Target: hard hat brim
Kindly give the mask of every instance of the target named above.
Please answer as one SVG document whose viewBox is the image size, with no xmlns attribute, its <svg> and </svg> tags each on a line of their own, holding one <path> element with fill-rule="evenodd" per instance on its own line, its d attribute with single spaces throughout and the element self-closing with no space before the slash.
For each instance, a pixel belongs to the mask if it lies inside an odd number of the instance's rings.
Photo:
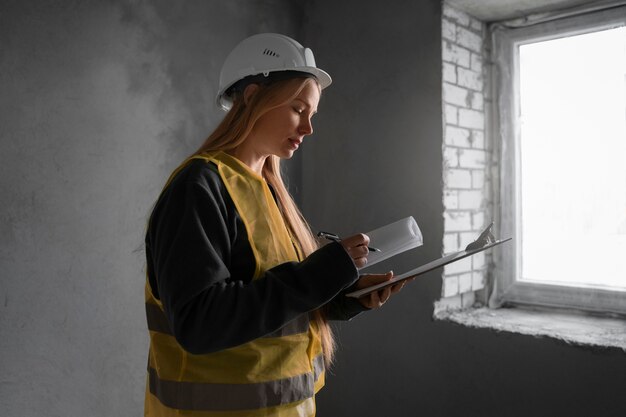
<svg viewBox="0 0 626 417">
<path fill-rule="evenodd" d="M 332 79 L 328 73 L 316 67 L 298 67 L 292 71 L 294 72 L 307 73 L 312 75 L 318 82 L 322 90 L 329 86 L 332 82 Z M 216 102 L 219 107 L 227 111 L 232 107 L 232 100 L 225 93 L 240 80 L 235 80 L 224 87 L 218 93 Z M 252 74 L 252 76 L 264 74 L 266 75 L 273 72 L 283 72 L 290 71 L 283 68 L 280 69 L 264 71 L 257 74 Z"/>
</svg>

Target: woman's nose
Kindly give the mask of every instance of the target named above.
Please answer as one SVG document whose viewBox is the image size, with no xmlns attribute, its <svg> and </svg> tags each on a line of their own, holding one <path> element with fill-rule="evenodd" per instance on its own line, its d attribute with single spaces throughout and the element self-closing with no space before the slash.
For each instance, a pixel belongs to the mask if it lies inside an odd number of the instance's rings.
<svg viewBox="0 0 626 417">
<path fill-rule="evenodd" d="M 309 135 L 313 133 L 313 128 L 312 126 L 311 119 L 307 117 L 303 117 L 300 124 L 299 128 L 299 132 L 304 135 Z"/>
</svg>

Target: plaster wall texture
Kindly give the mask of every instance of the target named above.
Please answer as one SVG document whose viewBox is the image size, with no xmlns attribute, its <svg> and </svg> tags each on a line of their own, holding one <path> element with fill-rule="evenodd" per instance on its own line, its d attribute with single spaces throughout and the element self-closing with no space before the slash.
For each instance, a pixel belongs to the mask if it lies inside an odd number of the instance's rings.
<svg viewBox="0 0 626 417">
<path fill-rule="evenodd" d="M 170 171 L 203 140 L 222 115 L 213 104 L 219 70 L 227 52 L 240 40 L 256 32 L 276 31 L 297 37 L 300 7 L 286 1 L 228 1 L 144 2 L 110 1 L 43 1 L 32 2 L 4 1 L 0 7 L 0 172 L 0 335 L 0 415 L 8 417 L 53 416 L 129 416 L 142 414 L 148 341 L 143 304 L 144 268 L 143 236 L 148 214 Z"/>
<path fill-rule="evenodd" d="M 327 230 L 343 235 L 367 231 L 411 215 L 419 223 L 424 239 L 424 245 L 374 267 L 379 272 L 392 269 L 398 274 L 441 255 L 443 230 L 441 86 L 441 14 L 439 1 L 420 1 L 367 2 L 348 0 L 340 2 L 316 1 L 308 9 L 304 38 L 318 56 L 318 63 L 330 73 L 334 80 L 321 99 L 313 137 L 305 141 L 302 151 L 302 205 L 304 213 L 315 229 Z M 441 295 L 441 271 L 435 271 L 412 283 L 380 310 L 363 314 L 348 323 L 338 324 L 339 351 L 336 364 L 327 379 L 327 387 L 318 394 L 318 416 L 358 416 L 445 415 L 432 408 L 439 395 L 428 389 L 430 383 L 438 384 L 436 364 L 439 358 L 424 356 L 434 339 L 428 338 L 433 301 Z M 429 401 L 415 393 L 429 391 Z"/>
</svg>

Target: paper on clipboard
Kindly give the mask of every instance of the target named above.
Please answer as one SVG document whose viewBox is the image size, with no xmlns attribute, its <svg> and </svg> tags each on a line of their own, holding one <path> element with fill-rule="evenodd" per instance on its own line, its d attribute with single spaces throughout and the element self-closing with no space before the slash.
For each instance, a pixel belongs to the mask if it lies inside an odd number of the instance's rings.
<svg viewBox="0 0 626 417">
<path fill-rule="evenodd" d="M 423 244 L 423 239 L 421 231 L 414 217 L 410 216 L 366 233 L 370 240 L 370 245 L 379 249 L 379 252 L 370 252 L 367 259 L 367 264 L 361 269 L 368 268 L 378 263 L 411 249 L 417 248 Z"/>
<path fill-rule="evenodd" d="M 407 272 L 397 276 L 386 282 L 351 292 L 346 294 L 346 297 L 359 298 L 385 287 L 396 284 L 397 283 L 423 274 L 443 266 L 454 262 L 511 240 L 513 238 L 501 239 L 476 249 L 468 250 L 464 250 L 450 254 L 425 264 Z"/>
</svg>

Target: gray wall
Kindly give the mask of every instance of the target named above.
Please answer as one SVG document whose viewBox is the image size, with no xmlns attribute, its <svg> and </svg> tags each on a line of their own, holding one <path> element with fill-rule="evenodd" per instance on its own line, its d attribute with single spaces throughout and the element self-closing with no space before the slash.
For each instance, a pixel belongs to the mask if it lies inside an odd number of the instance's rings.
<svg viewBox="0 0 626 417">
<path fill-rule="evenodd" d="M 242 38 L 261 31 L 279 31 L 298 38 L 301 9 L 286 1 L 190 1 L 182 2 L 42 1 L 26 2 L 5 0 L 0 3 L 0 208 L 0 415 L 4 417 L 57 416 L 142 416 L 148 342 L 143 305 L 144 267 L 143 237 L 146 217 L 170 170 L 201 143 L 221 115 L 213 105 L 217 73 L 228 51 Z"/>
<path fill-rule="evenodd" d="M 303 210 L 315 227 L 347 233 L 370 229 L 407 215 L 414 215 L 423 230 L 425 245 L 413 251 L 411 263 L 433 259 L 441 253 L 443 231 L 442 178 L 441 54 L 440 2 L 436 1 L 395 1 L 377 2 L 317 0 L 308 12 L 304 38 L 318 55 L 319 64 L 328 69 L 335 81 L 323 96 L 314 136 L 303 146 Z M 626 355 L 619 349 L 586 349 L 547 339 L 467 328 L 431 319 L 433 304 L 441 296 L 441 270 L 423 276 L 406 288 L 379 311 L 366 313 L 338 327 L 338 359 L 318 400 L 319 416 L 611 416 L 626 415 Z M 409 268 L 406 257 L 395 265 L 397 273 Z"/>
<path fill-rule="evenodd" d="M 212 102 L 220 64 L 232 46 L 247 35 L 262 31 L 279 31 L 295 37 L 312 47 L 320 65 L 331 73 L 335 83 L 325 92 L 315 124 L 316 133 L 306 141 L 292 170 L 292 183 L 313 226 L 343 233 L 366 230 L 411 214 L 421 225 L 426 244 L 410 254 L 414 263 L 439 256 L 442 236 L 440 6 L 438 1 L 255 1 L 121 2 L 8 1 L 0 5 L 0 171 L 0 231 L 0 416 L 141 416 L 147 344 L 143 307 L 143 238 L 146 216 L 169 171 L 203 139 L 220 117 Z M 380 311 L 363 315 L 337 328 L 340 345 L 337 361 L 318 400 L 320 416 L 432 416 L 625 415 L 626 359 L 621 351 L 586 350 L 549 340 L 470 329 L 431 320 L 432 304 L 440 296 L 440 275 L 434 272 L 414 282 Z M 399 272 L 411 264 L 405 255 L 393 267 Z"/>
</svg>

